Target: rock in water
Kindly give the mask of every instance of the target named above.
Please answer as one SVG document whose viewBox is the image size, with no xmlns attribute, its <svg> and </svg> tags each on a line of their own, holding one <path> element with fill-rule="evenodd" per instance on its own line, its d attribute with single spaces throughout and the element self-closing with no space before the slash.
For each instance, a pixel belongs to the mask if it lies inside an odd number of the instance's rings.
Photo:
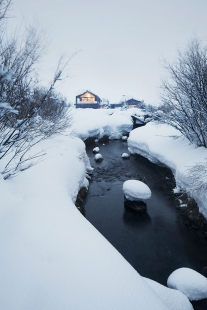
<svg viewBox="0 0 207 310">
<path fill-rule="evenodd" d="M 95 147 L 93 150 L 93 153 L 98 153 L 99 151 L 99 147 Z"/>
<path fill-rule="evenodd" d="M 130 157 L 131 156 L 127 153 L 123 153 L 122 156 L 123 159 L 129 159 Z"/>
<path fill-rule="evenodd" d="M 128 180 L 124 182 L 123 187 L 123 191 L 126 198 L 127 199 L 131 201 L 145 200 L 150 198 L 151 196 L 151 191 L 149 187 L 144 183 L 140 181 L 136 180 Z"/>
<path fill-rule="evenodd" d="M 147 211 L 147 207 L 145 202 L 141 200 L 145 200 L 151 198 L 151 191 L 148 186 L 144 183 L 140 181 L 136 180 L 128 180 L 124 182 L 123 186 L 123 190 L 125 197 L 124 206 L 134 211 L 139 214 L 141 214 Z"/>
<path fill-rule="evenodd" d="M 142 201 L 133 201 L 126 199 L 126 198 L 125 196 L 124 204 L 125 208 L 129 209 L 139 214 L 142 214 L 146 212 L 147 210 L 147 208 L 146 203 L 145 203 Z"/>
<path fill-rule="evenodd" d="M 102 155 L 99 153 L 95 155 L 95 159 L 97 162 L 101 162 L 103 159 Z"/>
<path fill-rule="evenodd" d="M 167 281 L 167 286 L 170 288 L 176 289 L 180 291 L 185 295 L 187 296 L 189 300 L 193 301 L 194 300 L 199 300 L 207 298 L 207 280 L 204 276 L 197 272 L 189 268 L 180 268 L 176 270 L 169 276 L 169 277 Z"/>
</svg>

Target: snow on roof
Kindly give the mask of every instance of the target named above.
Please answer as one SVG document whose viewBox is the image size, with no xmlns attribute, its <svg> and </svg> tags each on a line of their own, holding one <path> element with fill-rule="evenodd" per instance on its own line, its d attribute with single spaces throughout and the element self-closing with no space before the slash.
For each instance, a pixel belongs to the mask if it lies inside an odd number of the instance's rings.
<svg viewBox="0 0 207 310">
<path fill-rule="evenodd" d="M 129 95 L 122 95 L 121 99 L 120 99 L 119 103 L 130 100 L 131 99 L 133 99 L 137 101 L 141 101 L 141 100 Z"/>
<path fill-rule="evenodd" d="M 75 96 L 77 97 L 81 96 L 86 93 L 89 93 L 95 96 L 100 99 L 100 97 L 92 92 L 88 90 L 83 91 L 82 93 L 80 93 L 77 95 Z"/>
</svg>

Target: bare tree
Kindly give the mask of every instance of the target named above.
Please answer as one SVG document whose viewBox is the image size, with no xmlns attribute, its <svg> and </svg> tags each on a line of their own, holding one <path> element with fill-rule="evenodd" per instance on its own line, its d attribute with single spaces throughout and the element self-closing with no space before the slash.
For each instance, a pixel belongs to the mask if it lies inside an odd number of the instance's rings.
<svg viewBox="0 0 207 310">
<path fill-rule="evenodd" d="M 11 5 L 11 0 L 0 0 L 0 21 L 6 18 L 7 16 L 8 11 Z"/>
<path fill-rule="evenodd" d="M 207 147 L 207 47 L 203 46 L 197 39 L 193 39 L 187 46 L 184 51 L 178 53 L 177 61 L 173 64 L 166 63 L 165 65 L 169 78 L 162 83 L 162 88 L 163 92 L 161 97 L 163 105 L 161 109 L 165 112 L 157 115 L 159 121 L 169 124 L 178 130 L 191 142 L 198 146 L 202 146 Z"/>
<path fill-rule="evenodd" d="M 54 77 L 49 87 L 42 92 L 41 93 L 39 98 L 35 97 L 37 90 L 30 94 L 29 100 L 34 103 L 33 109 L 22 119 L 18 119 L 18 110 L 12 109 L 2 115 L 2 131 L 0 127 L 0 159 L 6 156 L 10 153 L 11 154 L 3 172 L 5 180 L 33 166 L 34 160 L 39 159 L 45 154 L 44 152 L 36 154 L 31 157 L 27 157 L 26 154 L 32 147 L 41 141 L 56 134 L 61 133 L 70 126 L 71 120 L 70 111 L 64 100 L 55 93 L 54 87 L 57 82 L 62 79 L 63 72 L 67 64 L 68 63 L 63 61 L 63 57 L 61 57 L 58 64 Z M 50 109 L 51 98 L 57 103 L 53 104 L 53 108 L 56 104 L 56 113 Z M 9 122 L 9 117 L 11 114 L 13 118 L 10 126 Z M 62 104 L 62 108 L 58 106 Z M 38 99 L 37 101 L 33 99 Z M 6 123 L 4 120 L 5 117 Z"/>
<path fill-rule="evenodd" d="M 66 103 L 66 99 L 55 91 L 55 85 L 64 78 L 63 73 L 68 63 L 74 55 L 66 60 L 62 55 L 60 58 L 52 80 L 48 88 L 42 88 L 38 86 L 39 80 L 38 73 L 36 66 L 41 56 L 44 49 L 44 45 L 41 40 L 39 33 L 35 27 L 28 27 L 22 40 L 15 36 L 9 40 L 4 40 L 4 34 L 0 33 L 2 37 L 0 41 L 0 160 L 4 158 L 8 158 L 5 168 L 2 172 L 5 179 L 9 178 L 30 167 L 39 161 L 44 154 L 44 152 L 28 156 L 28 152 L 34 145 L 47 138 L 55 134 L 63 132 L 70 124 L 71 119 L 68 105 Z M 0 1 L 0 26 L 1 20 L 5 17 L 11 1 Z"/>
</svg>

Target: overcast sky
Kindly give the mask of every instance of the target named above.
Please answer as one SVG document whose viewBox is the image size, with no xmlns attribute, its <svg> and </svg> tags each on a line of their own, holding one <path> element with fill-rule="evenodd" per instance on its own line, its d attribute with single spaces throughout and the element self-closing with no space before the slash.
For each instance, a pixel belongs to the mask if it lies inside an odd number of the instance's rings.
<svg viewBox="0 0 207 310">
<path fill-rule="evenodd" d="M 80 50 L 70 63 L 69 68 L 70 78 L 65 81 L 60 90 L 67 96 L 70 101 L 74 101 L 77 94 L 86 89 L 90 90 L 101 97 L 107 98 L 111 103 L 119 101 L 123 95 L 131 96 L 151 104 L 157 104 L 159 100 L 159 88 L 164 72 L 161 65 L 163 58 L 169 61 L 174 60 L 178 48 L 182 48 L 192 37 L 197 36 L 206 43 L 207 36 L 207 0 L 13 0 L 12 14 L 14 18 L 9 20 L 10 25 L 28 25 L 35 22 L 46 31 L 49 43 L 46 57 L 44 57 L 41 66 L 41 74 L 43 78 L 49 80 L 58 58 L 61 53 L 73 54 L 76 50 Z"/>
</svg>

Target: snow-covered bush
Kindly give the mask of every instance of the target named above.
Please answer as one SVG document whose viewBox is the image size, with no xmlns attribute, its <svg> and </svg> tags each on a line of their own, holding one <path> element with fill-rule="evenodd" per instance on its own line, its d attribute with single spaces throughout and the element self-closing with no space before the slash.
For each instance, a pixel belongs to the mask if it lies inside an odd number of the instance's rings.
<svg viewBox="0 0 207 310">
<path fill-rule="evenodd" d="M 129 109 L 129 106 L 127 102 L 126 101 L 126 100 L 122 102 L 121 110 L 124 111 Z"/>
<path fill-rule="evenodd" d="M 207 192 L 207 162 L 199 162 L 201 163 L 197 163 L 191 167 L 188 168 L 188 170 L 187 177 L 189 182 L 189 186 L 192 192 L 196 192 L 199 194 Z"/>
<path fill-rule="evenodd" d="M 193 39 L 187 46 L 184 52 L 179 52 L 177 60 L 174 64 L 166 64 L 165 67 L 170 78 L 162 83 L 163 94 L 162 95 L 162 105 L 160 108 L 164 113 L 157 115 L 157 119 L 162 122 L 169 124 L 181 132 L 189 141 L 197 146 L 202 146 L 207 147 L 207 95 L 206 97 L 207 89 L 207 47 L 202 45 L 197 39 Z"/>
<path fill-rule="evenodd" d="M 103 99 L 103 103 L 104 109 L 111 109 L 111 103 L 110 105 L 108 98 L 107 100 Z"/>
</svg>

